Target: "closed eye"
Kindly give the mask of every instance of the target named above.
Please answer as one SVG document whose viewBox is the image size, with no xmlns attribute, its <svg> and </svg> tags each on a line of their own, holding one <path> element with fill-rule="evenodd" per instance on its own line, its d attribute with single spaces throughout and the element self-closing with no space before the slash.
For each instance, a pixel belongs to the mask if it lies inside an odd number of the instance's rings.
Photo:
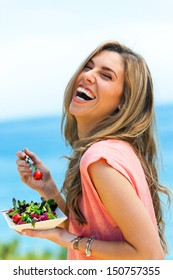
<svg viewBox="0 0 173 280">
<path fill-rule="evenodd" d="M 89 63 L 84 66 L 83 71 L 88 71 L 92 70 L 94 66 L 92 61 L 93 60 L 89 61 Z M 109 73 L 105 72 L 100 72 L 100 76 L 101 76 L 106 79 L 112 80 L 112 75 Z M 107 67 L 104 66 L 103 68 L 106 68 L 103 70 L 108 70 L 110 72 L 110 71 L 114 72 L 112 70 Z"/>
<path fill-rule="evenodd" d="M 83 69 L 86 70 L 92 70 L 92 67 L 91 66 L 87 64 L 88 65 L 85 65 Z"/>
<path fill-rule="evenodd" d="M 105 78 L 112 80 L 112 76 L 108 74 L 102 73 L 101 76 L 103 76 Z"/>
</svg>

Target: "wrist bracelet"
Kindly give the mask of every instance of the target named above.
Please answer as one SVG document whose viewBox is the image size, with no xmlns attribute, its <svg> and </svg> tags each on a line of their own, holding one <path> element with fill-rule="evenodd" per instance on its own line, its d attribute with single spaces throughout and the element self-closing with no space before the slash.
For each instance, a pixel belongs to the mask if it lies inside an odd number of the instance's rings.
<svg viewBox="0 0 173 280">
<path fill-rule="evenodd" d="M 79 250 L 78 244 L 79 242 L 83 237 L 84 236 L 78 236 L 76 237 L 72 240 L 70 241 L 73 242 L 73 249 L 78 250 Z"/>
<path fill-rule="evenodd" d="M 88 240 L 86 244 L 86 246 L 85 253 L 87 257 L 91 256 L 91 245 L 95 238 L 94 236 L 91 236 Z"/>
</svg>

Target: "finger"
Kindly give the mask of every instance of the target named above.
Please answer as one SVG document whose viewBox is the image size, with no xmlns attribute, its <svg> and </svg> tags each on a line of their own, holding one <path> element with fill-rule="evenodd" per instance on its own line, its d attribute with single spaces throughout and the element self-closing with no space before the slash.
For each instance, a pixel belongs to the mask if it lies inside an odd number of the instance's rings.
<svg viewBox="0 0 173 280">
<path fill-rule="evenodd" d="M 20 174 L 20 175 L 25 176 L 25 175 L 29 176 L 32 175 L 32 168 L 18 167 L 17 169 Z"/>
<path fill-rule="evenodd" d="M 18 151 L 16 154 L 17 157 L 21 159 L 25 159 L 26 155 L 24 151 Z"/>
<path fill-rule="evenodd" d="M 17 159 L 16 161 L 16 165 L 20 167 L 20 166 L 27 167 L 29 166 L 28 163 L 27 164 L 25 160 Z"/>
<path fill-rule="evenodd" d="M 16 162 L 17 166 L 17 169 L 21 176 L 31 176 L 32 174 L 32 167 L 29 166 L 25 161 L 21 160 L 17 160 Z"/>
<path fill-rule="evenodd" d="M 27 229 L 29 230 L 24 230 L 20 233 L 23 235 L 26 235 L 32 237 L 36 237 L 45 239 L 43 238 L 49 238 L 47 237 L 51 234 L 49 233 L 53 230 L 35 230 Z"/>
</svg>

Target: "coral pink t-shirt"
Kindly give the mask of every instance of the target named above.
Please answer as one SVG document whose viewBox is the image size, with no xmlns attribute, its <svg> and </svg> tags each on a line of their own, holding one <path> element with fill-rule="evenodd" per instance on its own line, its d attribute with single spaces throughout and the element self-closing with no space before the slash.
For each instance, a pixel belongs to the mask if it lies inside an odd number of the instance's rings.
<svg viewBox="0 0 173 280">
<path fill-rule="evenodd" d="M 79 225 L 77 221 L 70 214 L 69 219 L 69 231 L 74 234 L 78 235 L 82 235 L 86 237 L 90 237 L 94 234 L 95 239 L 111 241 L 123 241 L 124 238 L 118 226 L 113 219 L 112 219 L 102 203 L 88 173 L 88 166 L 92 163 L 97 161 L 102 158 L 106 160 L 108 164 L 126 177 L 129 181 L 147 210 L 152 221 L 157 231 L 157 225 L 154 211 L 151 196 L 149 190 L 141 164 L 133 149 L 129 143 L 119 140 L 103 140 L 92 144 L 81 158 L 80 167 L 82 187 L 82 196 L 80 200 L 80 208 L 88 223 L 85 225 Z M 96 259 L 93 257 L 86 257 L 84 253 L 77 250 L 73 250 L 69 249 L 68 254 L 68 260 L 75 260 Z"/>
</svg>

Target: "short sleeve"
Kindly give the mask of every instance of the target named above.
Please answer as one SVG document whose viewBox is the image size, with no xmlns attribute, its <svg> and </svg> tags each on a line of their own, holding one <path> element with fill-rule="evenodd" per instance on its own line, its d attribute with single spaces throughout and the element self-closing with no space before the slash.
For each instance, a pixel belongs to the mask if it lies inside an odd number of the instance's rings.
<svg viewBox="0 0 173 280">
<path fill-rule="evenodd" d="M 135 189 L 138 194 L 138 190 L 139 191 L 137 186 L 136 181 L 140 182 L 145 179 L 144 173 L 139 160 L 134 151 L 132 147 L 127 143 L 123 141 L 115 140 L 106 140 L 104 141 L 100 141 L 96 143 L 95 143 L 86 151 L 81 160 L 81 164 L 80 166 L 81 172 L 85 175 L 89 174 L 88 173 L 88 169 L 89 165 L 100 160 L 101 159 L 105 159 L 110 166 L 115 169 L 128 179 L 129 181 Z"/>
</svg>

